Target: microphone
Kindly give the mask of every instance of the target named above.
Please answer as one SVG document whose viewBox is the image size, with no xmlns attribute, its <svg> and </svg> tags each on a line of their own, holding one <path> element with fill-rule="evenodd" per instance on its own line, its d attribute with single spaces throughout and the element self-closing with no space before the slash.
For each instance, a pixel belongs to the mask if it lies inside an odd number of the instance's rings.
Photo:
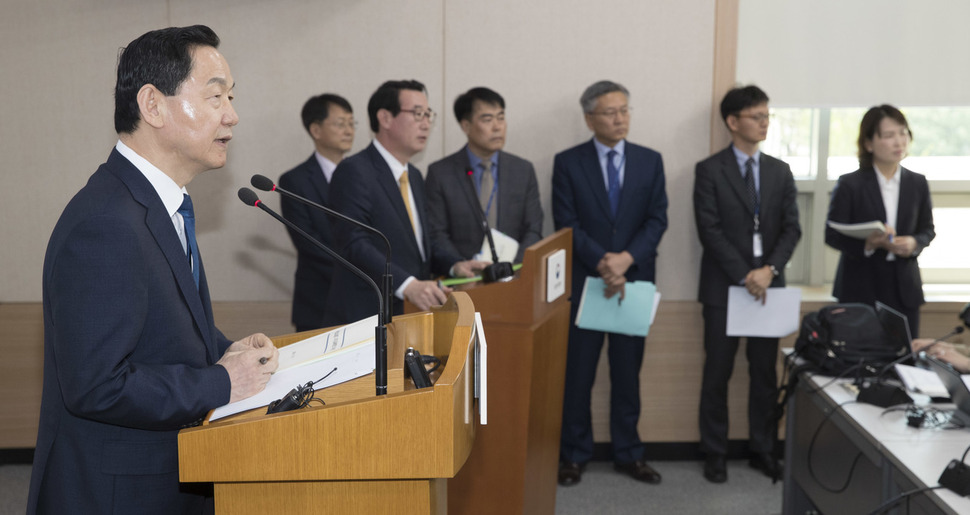
<svg viewBox="0 0 970 515">
<path fill-rule="evenodd" d="M 970 302 L 964 306 L 959 315 L 960 320 L 961 319 L 965 326 L 970 327 Z"/>
<path fill-rule="evenodd" d="M 255 188 L 265 191 L 274 191 L 284 196 L 323 211 L 329 215 L 357 226 L 377 235 L 383 240 L 385 247 L 385 269 L 382 279 L 382 293 L 384 301 L 382 307 L 384 320 L 389 324 L 392 320 L 392 289 L 393 279 L 390 271 L 391 255 L 391 246 L 386 236 L 379 230 L 334 210 L 279 187 L 270 179 L 260 174 L 256 174 L 251 177 L 251 183 Z"/>
<path fill-rule="evenodd" d="M 243 203 L 262 209 L 274 218 L 293 230 L 335 259 L 340 264 L 362 279 L 373 288 L 377 296 L 379 304 L 378 315 L 378 324 L 375 330 L 375 378 L 377 395 L 383 395 L 387 393 L 387 330 L 385 324 L 383 307 L 384 303 L 384 297 L 380 289 L 370 276 L 343 258 L 334 251 L 311 236 L 295 224 L 284 218 L 264 204 L 252 190 L 244 187 L 239 189 L 238 196 Z"/>
<path fill-rule="evenodd" d="M 512 263 L 508 262 L 500 262 L 487 220 L 487 218 L 479 203 L 478 199 L 472 198 L 469 202 L 475 206 L 473 210 L 477 213 L 481 220 L 482 227 L 486 236 L 492 256 L 493 263 L 485 267 L 482 272 L 482 279 L 484 283 L 501 282 L 511 281 L 514 275 L 514 271 Z M 475 186 L 473 178 L 473 170 L 467 169 L 466 174 L 472 187 L 472 191 L 475 191 Z"/>
</svg>

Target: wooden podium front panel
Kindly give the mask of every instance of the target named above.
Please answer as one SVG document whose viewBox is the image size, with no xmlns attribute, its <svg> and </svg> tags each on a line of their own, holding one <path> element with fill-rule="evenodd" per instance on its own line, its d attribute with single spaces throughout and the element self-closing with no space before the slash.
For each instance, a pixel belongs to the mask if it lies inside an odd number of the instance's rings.
<svg viewBox="0 0 970 515">
<path fill-rule="evenodd" d="M 471 286 L 465 289 L 481 314 L 488 348 L 488 424 L 479 426 L 471 454 L 463 467 L 449 483 L 448 506 L 449 514 L 553 514 L 555 510 L 556 482 L 569 321 L 569 276 L 565 277 L 566 293 L 551 303 L 545 301 L 546 258 L 560 249 L 567 249 L 566 274 L 571 264 L 571 230 L 562 230 L 535 244 L 526 251 L 524 265 L 517 278 L 510 282 Z"/>
<path fill-rule="evenodd" d="M 323 513 L 374 515 L 423 515 L 443 513 L 446 505 L 447 485 L 444 479 L 424 480 L 271 482 L 253 483 L 224 483 L 215 485 L 216 512 L 238 515 L 262 515 L 276 513 L 291 515 L 315 515 Z"/>
</svg>

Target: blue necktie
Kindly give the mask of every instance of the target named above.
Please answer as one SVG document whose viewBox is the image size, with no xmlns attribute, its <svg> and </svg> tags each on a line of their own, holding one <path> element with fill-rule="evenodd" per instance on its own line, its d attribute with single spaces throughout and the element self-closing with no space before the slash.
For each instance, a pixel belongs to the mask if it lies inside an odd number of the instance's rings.
<svg viewBox="0 0 970 515">
<path fill-rule="evenodd" d="M 184 222 L 186 245 L 186 252 L 192 272 L 195 283 L 198 289 L 200 280 L 200 257 L 197 244 L 195 232 L 195 221 L 193 205 L 189 195 L 184 194 L 183 202 L 178 210 L 182 217 Z"/>
<path fill-rule="evenodd" d="M 607 172 L 609 189 L 608 190 L 608 198 L 610 203 L 611 213 L 615 217 L 617 213 L 620 196 L 619 171 L 614 162 L 614 158 L 617 154 L 615 150 L 610 150 L 607 155 Z"/>
</svg>

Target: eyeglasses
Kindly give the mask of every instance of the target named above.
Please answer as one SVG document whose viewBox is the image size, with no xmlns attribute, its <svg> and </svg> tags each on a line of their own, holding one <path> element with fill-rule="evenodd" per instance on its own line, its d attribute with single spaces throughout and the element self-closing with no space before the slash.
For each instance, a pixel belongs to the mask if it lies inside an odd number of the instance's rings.
<svg viewBox="0 0 970 515">
<path fill-rule="evenodd" d="M 416 108 L 411 110 L 403 109 L 399 110 L 402 112 L 407 112 L 412 114 L 415 121 L 420 122 L 426 117 L 430 123 L 434 123 L 436 117 L 436 113 L 430 109 L 422 109 Z"/>
<path fill-rule="evenodd" d="M 741 118 L 746 118 L 750 119 L 759 124 L 761 124 L 775 117 L 773 114 L 766 114 L 762 113 L 757 115 L 739 114 L 738 117 Z"/>
<path fill-rule="evenodd" d="M 358 123 L 357 119 L 341 119 L 343 120 L 327 121 L 323 123 L 329 126 L 340 130 L 344 130 L 357 127 Z"/>
<path fill-rule="evenodd" d="M 611 109 L 603 111 L 594 111 L 590 114 L 612 119 L 618 116 L 626 117 L 632 112 L 633 108 L 628 106 L 617 109 Z"/>
</svg>

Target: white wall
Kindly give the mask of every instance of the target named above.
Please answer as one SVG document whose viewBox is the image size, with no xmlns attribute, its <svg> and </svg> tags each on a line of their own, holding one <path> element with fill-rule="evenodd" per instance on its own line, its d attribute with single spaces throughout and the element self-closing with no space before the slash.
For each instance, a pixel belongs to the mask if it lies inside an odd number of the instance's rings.
<svg viewBox="0 0 970 515">
<path fill-rule="evenodd" d="M 805 1 L 741 0 L 739 14 L 737 76 L 741 83 L 756 83 L 767 92 L 776 106 L 867 106 L 884 103 L 908 106 L 925 105 L 970 105 L 970 32 L 966 28 L 970 17 L 970 3 L 963 0 L 926 0 L 918 2 L 907 0 L 821 0 Z"/>
<path fill-rule="evenodd" d="M 214 300 L 289 300 L 296 255 L 284 231 L 275 221 L 238 201 L 236 191 L 256 172 L 275 178 L 310 155 L 312 148 L 298 117 L 306 98 L 324 91 L 338 92 L 350 100 L 360 121 L 354 152 L 369 144 L 365 103 L 375 88 L 386 79 L 415 78 L 427 84 L 432 107 L 441 114 L 427 148 L 415 161 L 419 169 L 460 147 L 464 140 L 450 109 L 457 94 L 478 84 L 494 88 L 506 98 L 509 123 L 507 150 L 534 161 L 539 178 L 548 235 L 552 230 L 550 196 L 552 155 L 588 138 L 577 99 L 588 84 L 608 77 L 630 88 L 634 110 L 630 140 L 656 149 L 664 155 L 668 185 L 670 227 L 660 247 L 658 282 L 666 300 L 694 299 L 699 255 L 690 202 L 694 163 L 707 155 L 713 61 L 714 4 L 708 0 L 532 1 L 415 0 L 395 3 L 373 0 L 284 1 L 172 0 L 165 2 L 106 0 L 2 0 L 0 27 L 0 173 L 6 181 L 0 195 L 0 302 L 40 301 L 43 256 L 49 234 L 65 204 L 106 157 L 116 139 L 112 126 L 114 73 L 119 48 L 146 31 L 170 25 L 208 24 L 218 33 L 237 84 L 235 105 L 241 120 L 234 132 L 228 165 L 199 177 L 187 187 L 195 199 L 200 241 Z M 262 192 L 267 204 L 278 208 L 279 200 Z"/>
</svg>

